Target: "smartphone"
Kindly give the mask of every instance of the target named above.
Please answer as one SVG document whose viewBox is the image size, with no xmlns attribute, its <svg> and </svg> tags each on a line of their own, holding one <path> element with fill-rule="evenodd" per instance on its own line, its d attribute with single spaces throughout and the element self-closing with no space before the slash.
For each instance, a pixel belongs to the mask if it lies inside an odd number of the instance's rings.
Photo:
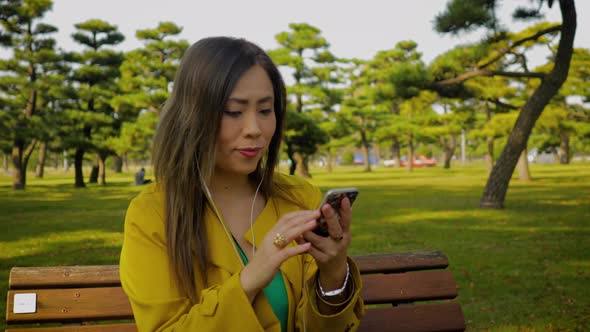
<svg viewBox="0 0 590 332">
<path fill-rule="evenodd" d="M 325 194 L 323 199 L 318 208 L 319 209 L 327 203 L 338 213 L 340 209 L 342 199 L 345 197 L 348 197 L 351 206 L 355 201 L 358 195 L 358 189 L 353 187 L 347 188 L 339 188 L 330 190 Z M 317 227 L 312 231 L 321 236 L 325 237 L 329 236 L 328 229 L 328 225 L 322 214 L 317 220 Z"/>
</svg>

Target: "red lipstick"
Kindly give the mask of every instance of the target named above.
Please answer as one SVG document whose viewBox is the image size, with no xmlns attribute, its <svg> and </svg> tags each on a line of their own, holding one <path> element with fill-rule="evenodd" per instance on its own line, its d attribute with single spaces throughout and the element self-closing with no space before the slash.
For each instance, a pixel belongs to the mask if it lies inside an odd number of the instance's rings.
<svg viewBox="0 0 590 332">
<path fill-rule="evenodd" d="M 261 149 L 259 148 L 246 148 L 237 150 L 243 155 L 250 158 L 256 157 Z"/>
</svg>

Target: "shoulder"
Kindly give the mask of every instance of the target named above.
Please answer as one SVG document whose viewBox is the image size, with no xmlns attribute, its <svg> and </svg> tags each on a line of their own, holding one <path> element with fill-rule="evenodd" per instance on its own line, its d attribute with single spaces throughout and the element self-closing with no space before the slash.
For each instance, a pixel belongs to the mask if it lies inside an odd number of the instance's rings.
<svg viewBox="0 0 590 332">
<path fill-rule="evenodd" d="M 320 202 L 321 202 L 322 196 L 320 189 L 303 178 L 296 176 L 289 175 L 277 172 L 274 176 L 275 187 L 279 198 L 283 197 L 292 202 L 306 209 L 316 209 Z"/>
<path fill-rule="evenodd" d="M 138 195 L 131 199 L 126 215 L 126 228 L 132 225 L 149 232 L 161 232 L 164 228 L 164 194 L 157 182 L 152 184 L 146 185 Z"/>
<path fill-rule="evenodd" d="M 149 207 L 153 208 L 162 207 L 164 202 L 163 197 L 164 194 L 160 187 L 157 183 L 152 183 L 147 185 L 132 199 L 130 203 L 130 207 Z"/>
</svg>

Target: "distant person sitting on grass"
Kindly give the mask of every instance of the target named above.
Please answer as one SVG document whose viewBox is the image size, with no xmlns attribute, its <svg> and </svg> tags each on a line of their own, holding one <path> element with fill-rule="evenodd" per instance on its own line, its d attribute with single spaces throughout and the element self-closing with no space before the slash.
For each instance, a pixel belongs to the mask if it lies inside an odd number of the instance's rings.
<svg viewBox="0 0 590 332">
<path fill-rule="evenodd" d="M 136 173 L 135 176 L 135 185 L 142 185 L 151 183 L 152 181 L 148 179 L 144 179 L 145 175 L 145 170 L 144 168 L 140 168 L 142 169 Z"/>
</svg>

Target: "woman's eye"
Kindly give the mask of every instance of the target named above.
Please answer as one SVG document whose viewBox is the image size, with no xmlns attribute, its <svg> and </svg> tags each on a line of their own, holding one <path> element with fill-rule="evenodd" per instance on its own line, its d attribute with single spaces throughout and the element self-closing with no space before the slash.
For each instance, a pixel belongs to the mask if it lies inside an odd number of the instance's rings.
<svg viewBox="0 0 590 332">
<path fill-rule="evenodd" d="M 230 111 L 226 110 L 225 109 L 224 114 L 229 116 L 232 117 L 238 117 L 240 116 L 242 112 L 240 111 Z"/>
<path fill-rule="evenodd" d="M 260 110 L 260 113 L 264 114 L 262 115 L 267 115 L 272 113 L 273 112 L 272 109 L 262 109 L 264 110 Z"/>
</svg>

